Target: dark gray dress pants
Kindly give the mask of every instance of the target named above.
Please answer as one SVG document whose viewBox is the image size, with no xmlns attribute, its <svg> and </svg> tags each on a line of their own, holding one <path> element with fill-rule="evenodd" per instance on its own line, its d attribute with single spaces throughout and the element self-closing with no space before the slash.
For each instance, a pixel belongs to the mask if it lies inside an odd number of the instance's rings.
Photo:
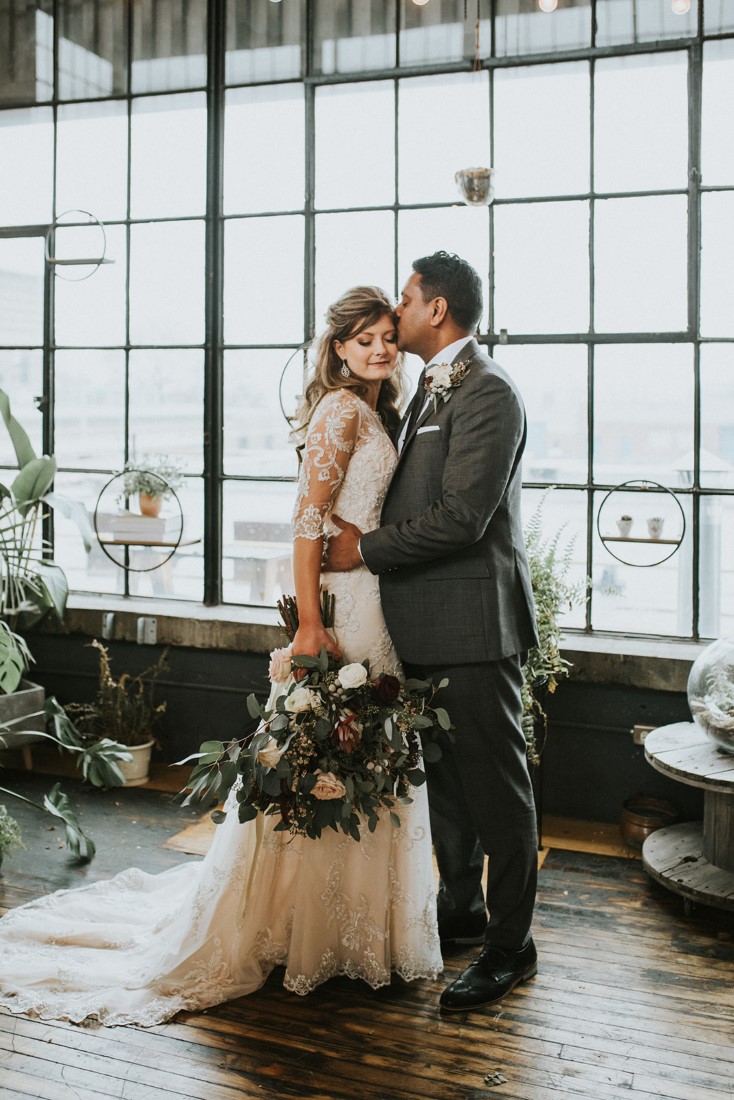
<svg viewBox="0 0 734 1100">
<path fill-rule="evenodd" d="M 522 946 L 530 929 L 537 885 L 537 823 L 521 725 L 522 705 L 520 695 L 522 680 L 520 658 L 517 654 L 498 661 L 445 667 L 405 666 L 407 676 L 439 681 L 446 676 L 450 683 L 436 696 L 435 704 L 446 708 L 453 723 L 453 743 L 443 732 L 439 738 L 443 754 L 441 760 L 426 766 L 432 836 L 440 877 L 438 904 L 439 920 L 450 913 L 460 916 L 484 912 L 485 900 L 481 885 L 485 853 L 488 857 L 486 904 L 490 914 L 486 943 L 513 950 Z"/>
</svg>

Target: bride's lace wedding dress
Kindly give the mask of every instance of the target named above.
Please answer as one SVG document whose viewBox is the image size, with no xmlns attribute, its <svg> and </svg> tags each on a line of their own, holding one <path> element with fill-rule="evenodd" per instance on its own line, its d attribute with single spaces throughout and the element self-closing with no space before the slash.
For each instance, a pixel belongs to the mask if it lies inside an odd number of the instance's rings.
<svg viewBox="0 0 734 1100">
<path fill-rule="evenodd" d="M 426 787 L 415 789 L 413 805 L 400 807 L 401 827 L 395 829 L 385 815 L 373 834 L 363 828 L 361 842 L 327 829 L 318 841 L 274 831 L 275 815 L 239 824 L 233 794 L 228 801 L 229 812 L 203 861 L 189 861 L 155 876 L 132 868 L 107 881 L 56 893 L 12 911 L 0 921 L 0 1005 L 15 1012 L 79 1022 L 91 1016 L 107 1025 L 134 1023 L 154 1026 L 183 1009 L 197 1010 L 256 991 L 276 965 L 285 966 L 284 986 L 304 995 L 335 974 L 363 979 L 375 988 L 388 983 L 394 971 L 405 979 L 435 978 L 442 968 L 435 913 L 435 899 Z M 328 393 L 316 411 L 305 449 L 294 520 L 295 537 L 319 538 L 331 510 L 367 531 L 378 524 L 382 500 L 397 458 L 376 414 L 349 390 Z M 336 636 L 346 662 L 370 659 L 372 673 L 401 671 L 381 614 L 377 581 L 364 567 L 350 573 L 325 575 L 322 582 L 336 597 Z"/>
</svg>

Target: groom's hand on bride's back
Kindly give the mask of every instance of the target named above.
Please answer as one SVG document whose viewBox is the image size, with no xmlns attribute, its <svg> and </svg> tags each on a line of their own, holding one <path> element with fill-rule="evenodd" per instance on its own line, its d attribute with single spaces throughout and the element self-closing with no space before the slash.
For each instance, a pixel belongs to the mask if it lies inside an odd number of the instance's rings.
<svg viewBox="0 0 734 1100">
<path fill-rule="evenodd" d="M 340 534 L 329 539 L 326 545 L 323 562 L 324 570 L 329 571 L 349 571 L 363 564 L 363 560 L 359 551 L 359 542 L 363 533 L 357 526 L 333 514 L 330 519 L 340 528 Z"/>
</svg>

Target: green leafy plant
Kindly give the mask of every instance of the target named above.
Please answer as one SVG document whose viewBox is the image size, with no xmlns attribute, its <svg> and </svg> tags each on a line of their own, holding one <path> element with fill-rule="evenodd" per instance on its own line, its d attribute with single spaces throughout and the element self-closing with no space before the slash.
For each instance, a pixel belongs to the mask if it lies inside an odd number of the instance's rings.
<svg viewBox="0 0 734 1100">
<path fill-rule="evenodd" d="M 154 455 L 144 455 L 141 460 L 131 460 L 125 465 L 123 473 L 123 488 L 120 496 L 131 496 L 137 493 L 154 498 L 161 497 L 165 500 L 171 498 L 172 492 L 182 487 L 184 480 L 181 465 L 166 455 L 156 454 Z"/>
<path fill-rule="evenodd" d="M 124 672 L 117 680 L 112 674 L 109 650 L 96 639 L 90 645 L 99 652 L 99 677 L 97 693 L 94 702 L 81 704 L 71 703 L 65 707 L 66 714 L 71 717 L 83 736 L 96 740 L 108 738 L 127 746 L 138 746 L 155 740 L 158 727 L 166 708 L 166 702 L 156 704 L 154 697 L 156 682 L 161 674 L 169 669 L 166 649 L 155 663 L 136 676 Z"/>
<path fill-rule="evenodd" d="M 68 585 L 63 569 L 50 560 L 40 531 L 46 508 L 52 508 L 76 522 L 87 548 L 91 548 L 94 539 L 86 507 L 50 490 L 57 468 L 54 456 L 37 456 L 27 433 L 12 414 L 8 395 L 0 389 L 0 414 L 10 437 L 19 471 L 10 484 L 0 484 L 0 695 L 15 693 L 33 659 L 26 641 L 18 631 L 32 627 L 48 615 L 63 620 L 68 594 Z M 130 758 L 124 747 L 111 741 L 92 743 L 76 728 L 55 699 L 47 698 L 44 710 L 23 717 L 25 722 L 44 716 L 47 732 L 32 729 L 33 736 L 44 738 L 76 756 L 81 775 L 96 786 L 118 785 L 124 781 L 116 762 Z M 96 851 L 93 842 L 83 831 L 66 797 L 57 784 L 41 803 L 33 801 L 8 788 L 0 787 L 0 793 L 26 802 L 57 817 L 64 823 L 69 848 L 79 860 L 90 860 Z M 12 730 L 0 725 L 0 747 L 12 747 L 12 739 L 6 734 L 26 732 L 15 719 Z"/>
<path fill-rule="evenodd" d="M 22 840 L 21 831 L 17 821 L 8 813 L 6 807 L 0 803 L 0 865 L 2 862 L 4 855 L 15 847 L 24 847 Z"/>
<path fill-rule="evenodd" d="M 586 585 L 582 583 L 571 583 L 568 578 L 572 561 L 573 539 L 562 545 L 563 526 L 550 537 L 544 537 L 542 523 L 546 492 L 526 525 L 525 540 L 536 610 L 536 617 L 539 640 L 538 645 L 530 650 L 523 672 L 522 698 L 523 706 L 522 724 L 527 743 L 528 758 L 533 765 L 539 763 L 547 729 L 547 715 L 544 705 L 545 696 L 556 691 L 559 681 L 568 675 L 570 664 L 560 653 L 560 619 L 563 612 L 583 602 L 586 597 Z"/>
</svg>

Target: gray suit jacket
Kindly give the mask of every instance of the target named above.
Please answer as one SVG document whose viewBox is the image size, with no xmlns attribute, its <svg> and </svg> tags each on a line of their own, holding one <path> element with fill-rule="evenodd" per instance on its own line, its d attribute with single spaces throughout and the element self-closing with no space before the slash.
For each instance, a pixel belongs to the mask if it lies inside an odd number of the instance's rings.
<svg viewBox="0 0 734 1100">
<path fill-rule="evenodd" d="M 472 341 L 457 358 L 469 362 L 469 373 L 445 403 L 439 396 L 435 411 L 432 399 L 407 437 L 384 503 L 380 528 L 361 537 L 361 553 L 371 573 L 379 574 L 383 610 L 389 631 L 400 657 L 409 663 L 431 665 L 462 664 L 499 659 L 528 649 L 536 643 L 533 596 L 520 516 L 521 458 L 526 438 L 526 420 L 522 400 L 511 378 Z"/>
</svg>

